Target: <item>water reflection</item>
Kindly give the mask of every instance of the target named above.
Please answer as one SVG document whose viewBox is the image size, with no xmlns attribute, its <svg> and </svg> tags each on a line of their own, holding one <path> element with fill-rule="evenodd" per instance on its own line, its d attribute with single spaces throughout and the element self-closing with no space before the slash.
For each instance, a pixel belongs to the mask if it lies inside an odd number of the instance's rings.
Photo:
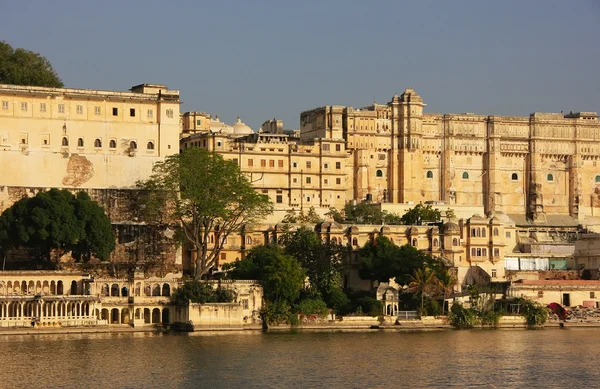
<svg viewBox="0 0 600 389">
<path fill-rule="evenodd" d="M 310 387 L 358 388 L 423 387 L 542 387 L 583 386 L 598 380 L 596 351 L 600 345 L 600 329 L 547 329 L 538 331 L 508 330 L 440 331 L 426 332 L 332 332 L 260 333 L 245 331 L 233 333 L 154 334 L 150 333 L 11 336 L 0 336 L 0 346 L 3 351 L 3 367 L 0 371 L 2 386 L 62 387 L 204 387 L 208 388 L 253 387 L 269 388 Z"/>
</svg>

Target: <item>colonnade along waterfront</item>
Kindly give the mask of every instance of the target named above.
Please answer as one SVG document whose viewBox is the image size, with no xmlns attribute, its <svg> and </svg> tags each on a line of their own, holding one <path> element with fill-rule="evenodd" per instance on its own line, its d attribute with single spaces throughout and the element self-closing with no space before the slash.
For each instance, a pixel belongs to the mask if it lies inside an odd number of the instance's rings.
<svg viewBox="0 0 600 389">
<path fill-rule="evenodd" d="M 177 279 L 159 278 L 139 280 L 133 279 L 95 279 L 89 275 L 69 272 L 15 271 L 2 271 L 0 275 L 0 327 L 16 327 L 39 326 L 43 327 L 62 326 L 129 325 L 161 325 L 172 324 L 175 307 L 169 306 L 169 298 L 177 283 Z"/>
</svg>

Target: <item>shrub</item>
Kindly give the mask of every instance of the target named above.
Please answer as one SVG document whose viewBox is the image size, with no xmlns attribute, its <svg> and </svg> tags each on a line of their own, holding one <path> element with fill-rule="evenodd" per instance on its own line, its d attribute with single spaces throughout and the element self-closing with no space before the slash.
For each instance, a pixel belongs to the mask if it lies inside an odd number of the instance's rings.
<svg viewBox="0 0 600 389">
<path fill-rule="evenodd" d="M 275 325 L 284 323 L 290 321 L 291 308 L 289 304 L 285 301 L 278 301 L 272 302 L 267 300 L 263 305 L 260 313 L 263 320 L 270 325 Z"/>
<path fill-rule="evenodd" d="M 469 308 L 465 308 L 459 303 L 454 303 L 451 308 L 450 312 L 448 316 L 451 325 L 458 329 L 471 328 L 477 324 L 477 320 L 476 313 L 473 309 Z"/>
<path fill-rule="evenodd" d="M 304 299 L 298 304 L 298 308 L 299 312 L 306 316 L 307 315 L 315 315 L 322 318 L 327 316 L 328 312 L 328 309 L 326 304 L 323 300 L 319 299 Z"/>
<path fill-rule="evenodd" d="M 373 316 L 377 317 L 382 315 L 383 310 L 383 306 L 382 302 L 372 297 L 361 297 L 356 300 L 357 310 L 359 306 L 363 313 L 369 316 Z"/>
</svg>

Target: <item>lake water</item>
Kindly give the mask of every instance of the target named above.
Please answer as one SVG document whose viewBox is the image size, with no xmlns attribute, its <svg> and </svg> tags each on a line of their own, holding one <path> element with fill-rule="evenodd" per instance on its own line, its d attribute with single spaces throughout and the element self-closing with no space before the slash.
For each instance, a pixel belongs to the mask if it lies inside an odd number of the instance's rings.
<svg viewBox="0 0 600 389">
<path fill-rule="evenodd" d="M 1 361 L 0 387 L 133 388 L 320 388 L 475 387 L 487 388 L 534 387 L 600 387 L 600 329 L 571 328 L 572 329 L 435 331 L 425 332 L 318 332 L 262 333 L 250 332 L 228 333 L 157 334 L 141 333 L 62 335 L 0 336 Z"/>
</svg>

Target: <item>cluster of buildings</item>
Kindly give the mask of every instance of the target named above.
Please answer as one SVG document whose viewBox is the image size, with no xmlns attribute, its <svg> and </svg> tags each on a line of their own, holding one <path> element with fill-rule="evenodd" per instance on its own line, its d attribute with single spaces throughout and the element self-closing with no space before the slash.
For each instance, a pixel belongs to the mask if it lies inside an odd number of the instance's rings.
<svg viewBox="0 0 600 389">
<path fill-rule="evenodd" d="M 599 277 L 600 241 L 594 233 L 600 223 L 600 124 L 594 112 L 534 113 L 526 117 L 426 113 L 424 100 L 411 88 L 387 102 L 363 107 L 325 106 L 301 112 L 299 129 L 285 130 L 282 120 L 269 119 L 256 131 L 240 120 L 230 125 L 205 112 L 180 112 L 180 92 L 157 84 L 141 84 L 127 92 L 0 85 L 0 212 L 9 207 L 18 199 L 52 187 L 85 190 L 104 207 L 114 226 L 119 241 L 111 261 L 117 274 L 113 280 L 75 273 L 64 275 L 60 295 L 57 280 L 53 289 L 51 275 L 23 273 L 22 280 L 13 273 L 0 273 L 0 319 L 33 312 L 59 315 L 75 312 L 78 320 L 104 320 L 110 323 L 139 323 L 172 322 L 176 312 L 166 307 L 164 284 L 171 293 L 182 273 L 191 270 L 190 253 L 167 242 L 172 231 L 143 220 L 136 201 L 136 182 L 148 178 L 155 162 L 194 146 L 213 151 L 238 164 L 259 192 L 268 195 L 275 207 L 275 213 L 258 225 L 250 226 L 240 235 L 230 236 L 220 258 L 220 265 L 241 257 L 251 247 L 273 241 L 287 228 L 281 222 L 286 213 L 314 210 L 319 214 L 365 201 L 384 211 L 401 214 L 418 203 L 431 204 L 442 211 L 452 209 L 457 218 L 438 225 L 343 225 L 326 218 L 314 227 L 321 238 L 334 240 L 358 249 L 375 235 L 383 234 L 399 245 L 408 244 L 435 255 L 456 269 L 459 282 L 457 292 L 472 283 L 506 284 L 509 293 L 546 301 L 543 291 L 558 284 L 561 291 L 586 289 L 571 279 Z M 597 304 L 596 293 L 591 290 L 576 298 L 562 291 L 560 304 Z M 371 285 L 350 271 L 344 281 L 347 287 L 367 288 Z M 243 303 L 246 318 L 257 305 Z M 9 268 L 13 263 L 27 258 L 7 258 Z M 161 285 L 159 295 L 154 294 L 154 285 Z"/>
</svg>

